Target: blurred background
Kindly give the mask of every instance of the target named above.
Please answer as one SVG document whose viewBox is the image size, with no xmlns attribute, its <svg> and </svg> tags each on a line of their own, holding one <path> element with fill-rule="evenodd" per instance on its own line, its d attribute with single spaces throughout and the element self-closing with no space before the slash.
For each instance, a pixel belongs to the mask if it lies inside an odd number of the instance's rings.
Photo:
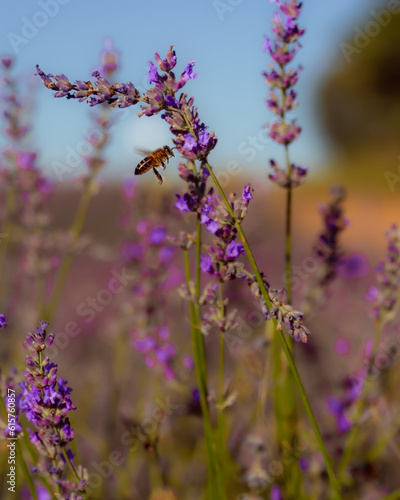
<svg viewBox="0 0 400 500">
<path fill-rule="evenodd" d="M 52 230 L 64 232 L 70 229 L 81 194 L 82 178 L 88 172 L 86 158 L 94 154 L 89 138 L 101 107 L 91 108 L 85 103 L 54 98 L 34 74 L 37 63 L 45 73 L 66 74 L 71 81 L 91 79 L 91 73 L 101 65 L 101 53 L 112 48 L 118 52 L 118 70 L 113 81 L 132 81 L 141 92 L 148 88 L 148 63 L 158 51 L 162 58 L 173 43 L 178 57 L 177 75 L 189 60 L 195 60 L 198 78 L 189 82 L 184 91 L 194 96 L 201 120 L 218 136 L 218 145 L 209 157 L 227 191 L 240 191 L 249 181 L 256 189 L 245 226 L 257 257 L 274 287 L 283 287 L 284 192 L 268 180 L 270 158 L 283 162 L 283 149 L 270 141 L 266 127 L 272 118 L 264 103 L 268 91 L 261 73 L 269 67 L 269 56 L 261 51 L 265 35 L 270 36 L 274 5 L 266 0 L 159 1 L 81 2 L 75 0 L 11 1 L 0 19 L 0 56 L 10 56 L 16 61 L 12 71 L 31 132 L 24 139 L 24 149 L 37 152 L 37 166 L 56 183 L 48 202 Z M 317 207 L 329 200 L 328 188 L 339 183 L 348 191 L 344 209 L 348 224 L 339 241 L 346 259 L 358 254 L 358 269 L 349 271 L 332 287 L 330 306 L 310 318 L 316 334 L 299 355 L 299 363 L 315 400 L 317 414 L 330 430 L 330 446 L 335 448 L 334 421 L 320 395 L 332 391 L 350 368 L 363 360 L 365 341 L 374 333 L 364 297 L 375 278 L 375 268 L 386 252 L 384 233 L 394 221 L 399 223 L 400 163 L 400 11 L 397 3 L 366 0 L 323 2 L 305 1 L 300 23 L 307 31 L 293 65 L 304 66 L 296 88 L 300 105 L 292 115 L 304 131 L 290 149 L 291 161 L 310 168 L 307 183 L 294 192 L 293 242 L 294 264 L 301 264 L 310 253 L 323 224 Z M 82 455 L 99 460 L 124 429 L 120 421 L 116 430 L 109 401 L 115 368 L 127 365 L 119 398 L 125 412 L 145 412 L 156 396 L 163 395 L 162 383 L 152 389 L 155 376 L 135 350 L 124 351 L 123 336 L 131 344 L 129 328 L 118 323 L 133 312 L 117 299 L 91 322 L 85 322 L 76 308 L 105 287 L 117 262 L 119 266 L 124 241 L 137 241 L 136 224 L 143 219 L 166 224 L 170 235 L 192 226 L 176 217 L 175 194 L 182 190 L 174 157 L 163 174 L 164 186 L 158 186 L 152 173 L 134 180 L 134 169 L 140 158 L 134 148 L 152 149 L 171 143 L 167 125 L 157 117 L 138 119 L 136 106 L 123 110 L 111 110 L 112 132 L 101 157 L 105 160 L 83 229 L 84 240 L 74 261 L 57 315 L 52 320 L 53 331 L 62 333 L 68 321 L 75 321 L 84 333 L 56 359 L 74 390 L 75 402 L 81 403 L 75 418 L 81 427 L 76 431 L 86 444 Z M 18 348 L 11 336 L 1 345 L 0 360 L 21 367 L 23 337 L 36 324 L 37 310 L 33 288 L 34 279 L 14 281 L 5 311 L 19 328 Z M 190 340 L 181 322 L 187 304 L 170 294 L 166 317 L 181 357 L 191 352 Z M 261 361 L 253 352 L 241 352 L 242 371 L 250 370 L 239 382 L 244 404 Z M 180 442 L 182 457 L 191 456 L 202 427 L 194 424 L 196 438 L 191 439 L 173 422 L 175 438 L 165 443 Z M 141 478 L 131 498 L 147 498 L 152 480 L 141 457 L 134 476 Z M 332 356 L 338 341 L 346 335 L 349 343 L 344 357 Z M 181 261 L 177 257 L 171 289 L 182 280 Z M 111 364 L 104 364 L 104 352 L 118 351 Z M 8 277 L 19 268 L 16 250 L 14 265 L 5 270 Z M 236 437 L 238 442 L 246 425 L 237 424 Z M 0 140 L 3 151 L 10 145 L 5 133 Z M 242 348 L 251 350 L 259 331 Z M 244 310 L 252 309 L 249 297 L 241 303 Z M 184 477 L 190 471 L 172 470 L 176 477 Z M 240 357 L 232 354 L 227 370 Z M 127 485 L 131 479 L 129 469 L 123 478 Z M 51 288 L 58 262 L 49 281 Z M 300 304 L 302 288 L 295 297 Z M 129 188 L 135 201 L 130 204 Z"/>
<path fill-rule="evenodd" d="M 245 169 L 265 173 L 267 159 L 280 154 L 280 149 L 267 140 L 267 134 L 261 127 L 272 119 L 264 105 L 267 88 L 264 84 L 262 74 L 269 64 L 268 55 L 262 52 L 263 36 L 269 33 L 274 4 L 267 1 L 229 0 L 211 0 L 204 2 L 176 0 L 167 3 L 156 0 L 150 10 L 148 2 L 122 0 L 114 10 L 107 2 L 48 1 L 21 1 L 11 3 L 0 21 L 0 55 L 13 55 L 22 84 L 30 84 L 27 98 L 33 100 L 34 128 L 31 140 L 37 149 L 42 149 L 41 158 L 44 170 L 52 175 L 52 162 L 65 160 L 67 146 L 76 149 L 89 125 L 87 106 L 60 99 L 54 100 L 34 75 L 36 63 L 47 73 L 65 73 L 72 82 L 76 79 L 87 80 L 98 66 L 99 54 L 105 37 L 110 37 L 120 55 L 120 69 L 116 77 L 119 82 L 131 81 L 142 91 L 148 88 L 147 73 L 148 63 L 157 51 L 163 56 L 172 43 L 178 54 L 177 72 L 182 71 L 187 61 L 196 60 L 197 80 L 191 81 L 188 91 L 194 95 L 202 119 L 219 138 L 218 148 L 213 153 L 212 162 L 221 168 L 231 160 L 239 160 Z M 399 123 L 395 118 L 398 100 L 398 42 L 398 19 L 394 13 L 378 22 L 374 16 L 395 2 L 379 2 L 375 0 L 338 1 L 329 3 L 305 2 L 300 22 L 307 32 L 302 39 L 303 47 L 296 57 L 295 64 L 304 66 L 297 88 L 300 105 L 296 112 L 297 120 L 303 129 L 301 140 L 291 148 L 297 163 L 309 165 L 314 171 L 329 165 L 332 155 L 372 146 L 381 154 L 398 136 Z M 169 141 L 167 126 L 155 118 L 138 120 L 136 109 L 130 108 L 117 124 L 108 153 L 114 164 L 102 174 L 112 177 L 128 176 L 137 159 L 133 147 L 155 148 Z M 391 102 L 392 116 L 387 116 L 383 109 L 387 102 Z M 398 151 L 394 150 L 391 167 L 397 169 Z M 253 138 L 258 138 L 260 151 L 251 143 Z M 354 49 L 344 48 L 344 43 L 351 44 Z M 374 20 L 378 27 L 370 26 Z"/>
</svg>

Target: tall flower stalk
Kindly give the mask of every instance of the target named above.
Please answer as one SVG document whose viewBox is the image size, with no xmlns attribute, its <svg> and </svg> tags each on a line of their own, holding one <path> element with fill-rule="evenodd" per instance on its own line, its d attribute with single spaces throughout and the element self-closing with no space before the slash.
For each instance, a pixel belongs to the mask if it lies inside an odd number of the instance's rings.
<svg viewBox="0 0 400 500">
<path fill-rule="evenodd" d="M 297 19 L 301 12 L 302 4 L 294 0 L 283 2 L 279 0 L 274 0 L 278 7 L 272 20 L 274 26 L 272 30 L 274 38 L 265 38 L 263 49 L 269 53 L 272 62 L 268 71 L 264 72 L 265 82 L 270 89 L 266 103 L 269 109 L 278 119 L 269 125 L 269 136 L 277 143 L 284 146 L 284 155 L 285 167 L 281 168 L 274 160 L 270 161 L 273 172 L 269 177 L 275 183 L 286 190 L 285 235 L 285 256 L 284 260 L 285 276 L 285 284 L 288 304 L 292 304 L 291 268 L 292 264 L 292 237 L 291 233 L 292 221 L 292 190 L 305 181 L 307 169 L 290 163 L 289 147 L 298 137 L 301 131 L 295 120 L 289 122 L 286 115 L 299 105 L 296 99 L 297 95 L 292 87 L 297 83 L 300 67 L 294 70 L 288 66 L 301 46 L 298 41 L 305 31 L 298 26 Z M 294 386 L 287 363 L 281 358 L 280 352 L 276 345 L 277 339 L 274 335 L 273 342 L 273 372 L 278 373 L 283 372 L 282 383 L 276 386 L 274 390 L 274 403 L 278 443 L 278 447 L 281 451 L 283 442 L 287 441 L 292 448 L 297 446 L 297 418 Z M 299 484 L 301 479 L 298 461 L 294 461 L 285 468 L 287 493 L 292 496 L 299 491 Z M 292 349 L 291 340 L 288 345 Z"/>
<path fill-rule="evenodd" d="M 35 333 L 28 333 L 24 346 L 30 354 L 26 357 L 27 367 L 24 373 L 25 381 L 20 384 L 22 391 L 21 409 L 34 427 L 33 431 L 29 429 L 30 439 L 38 451 L 40 458 L 39 464 L 34 468 L 34 472 L 50 479 L 54 485 L 53 492 L 61 498 L 74 498 L 82 500 L 86 497 L 85 492 L 88 479 L 87 471 L 80 466 L 75 466 L 73 453 L 67 447 L 74 438 L 74 432 L 67 413 L 77 408 L 72 404 L 70 397 L 72 390 L 64 379 L 57 377 L 58 367 L 47 358 L 43 358 L 43 352 L 54 342 L 54 334 L 47 335 L 47 323 L 42 321 Z M 69 467 L 74 477 L 73 481 L 67 480 L 65 469 Z"/>
<path fill-rule="evenodd" d="M 46 87 L 57 92 L 59 97 L 65 96 L 70 99 L 88 100 L 91 107 L 105 101 L 112 106 L 126 107 L 142 102 L 142 109 L 139 115 L 151 116 L 160 113 L 162 118 L 169 124 L 175 146 L 182 157 L 191 162 L 192 170 L 189 174 L 187 192 L 180 196 L 177 203 L 183 211 L 195 211 L 191 209 L 205 202 L 207 194 L 205 189 L 204 176 L 211 176 L 217 188 L 224 207 L 230 218 L 230 224 L 237 233 L 251 266 L 260 295 L 263 299 L 267 317 L 273 320 L 276 332 L 298 388 L 326 465 L 327 472 L 330 479 L 335 498 L 340 498 L 333 470 L 316 421 L 292 356 L 291 350 L 282 329 L 284 324 L 291 335 L 305 341 L 307 337 L 307 330 L 302 323 L 301 316 L 288 305 L 284 306 L 282 301 L 272 302 L 268 285 L 260 272 L 242 228 L 241 223 L 208 161 L 208 156 L 216 144 L 217 140 L 213 132 L 208 132 L 207 127 L 201 122 L 192 98 L 183 93 L 175 95 L 189 80 L 197 77 L 193 70 L 194 61 L 190 61 L 178 79 L 172 71 L 176 64 L 176 54 L 171 46 L 164 60 L 157 53 L 155 58 L 159 68 L 150 61 L 149 82 L 155 84 L 142 96 L 131 82 L 124 84 L 111 84 L 97 73 L 95 83 L 78 81 L 71 83 L 65 75 L 47 75 L 38 68 L 38 72 Z M 208 400 L 206 359 L 202 329 L 201 294 L 201 267 L 202 229 L 201 211 L 197 210 L 196 231 L 192 239 L 195 247 L 194 278 L 189 259 L 189 238 L 183 241 L 187 287 L 192 293 L 189 305 L 195 364 L 204 424 L 209 477 L 208 492 L 208 499 L 226 499 L 219 453 L 212 423 Z"/>
<path fill-rule="evenodd" d="M 373 315 L 375 319 L 375 335 L 367 366 L 363 376 L 352 427 L 348 438 L 346 442 L 341 460 L 338 467 L 338 478 L 340 486 L 346 482 L 347 468 L 350 462 L 360 427 L 360 422 L 365 406 L 366 398 L 370 384 L 370 378 L 379 349 L 383 328 L 396 314 L 396 305 L 398 305 L 400 285 L 400 230 L 394 223 L 386 235 L 388 243 L 386 260 L 379 263 L 377 267 L 377 285 L 370 288 L 366 298 L 373 303 Z"/>
<path fill-rule="evenodd" d="M 101 133 L 90 134 L 89 140 L 93 148 L 93 154 L 85 158 L 88 169 L 88 173 L 83 178 L 83 183 L 81 196 L 75 216 L 71 227 L 69 244 L 62 260 L 60 266 L 50 297 L 47 303 L 40 312 L 39 316 L 50 322 L 54 317 L 64 289 L 77 245 L 82 232 L 91 199 L 97 191 L 97 176 L 106 164 L 102 157 L 103 151 L 109 139 L 109 132 L 110 124 L 108 108 L 103 108 L 102 111 L 95 120 L 97 128 Z M 101 56 L 101 70 L 108 77 L 112 77 L 117 69 L 117 54 L 108 40 L 105 42 L 105 50 Z M 54 96 L 62 97 L 63 93 L 62 89 Z"/>
</svg>

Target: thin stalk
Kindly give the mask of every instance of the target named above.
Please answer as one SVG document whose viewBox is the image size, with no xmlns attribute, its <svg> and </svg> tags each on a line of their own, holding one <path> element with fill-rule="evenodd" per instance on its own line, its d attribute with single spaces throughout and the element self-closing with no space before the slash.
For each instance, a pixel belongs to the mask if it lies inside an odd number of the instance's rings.
<svg viewBox="0 0 400 500">
<path fill-rule="evenodd" d="M 283 350 L 286 357 L 304 406 L 312 427 L 320 450 L 323 457 L 335 499 L 341 499 L 341 495 L 329 456 L 326 449 L 316 420 L 296 366 L 292 354 L 285 337 L 281 330 L 275 329 L 279 339 Z M 270 310 L 271 304 L 267 290 L 245 235 L 240 224 L 236 220 L 234 213 L 220 184 L 207 160 L 205 163 L 216 186 L 225 204 L 227 210 L 229 214 L 235 222 L 235 226 L 241 239 L 244 248 L 266 305 Z M 277 324 L 276 320 L 273 320 L 276 328 Z"/>
<path fill-rule="evenodd" d="M 53 289 L 52 294 L 47 305 L 42 313 L 42 317 L 38 319 L 44 319 L 50 323 L 54 316 L 61 298 L 70 269 L 74 254 L 75 246 L 81 234 L 86 217 L 93 191 L 93 183 L 94 179 L 91 175 L 87 182 L 80 201 L 74 220 L 71 230 L 71 243 L 61 263 L 60 267 Z"/>
<path fill-rule="evenodd" d="M 224 410 L 223 406 L 224 400 L 224 342 L 225 344 L 224 332 L 220 331 L 219 354 L 218 386 L 218 401 L 217 424 L 217 439 L 221 468 L 221 476 L 224 477 L 224 472 L 223 468 L 225 447 L 225 440 L 224 435 L 225 425 Z M 221 321 L 224 319 L 225 313 L 225 309 L 222 288 L 222 284 L 220 281 L 219 286 L 219 296 Z"/>
<path fill-rule="evenodd" d="M 291 275 L 292 261 L 291 238 L 292 216 L 292 173 L 288 146 L 285 144 L 285 155 L 286 167 L 289 183 L 286 189 L 286 202 L 285 247 L 285 285 L 287 293 L 287 302 L 291 305 L 293 300 L 292 295 Z M 286 398 L 279 398 L 283 403 L 288 402 L 289 408 L 284 408 L 283 412 L 285 416 L 285 436 L 289 442 L 290 447 L 296 446 L 297 442 L 297 418 L 295 389 L 293 379 L 290 374 L 288 365 L 284 362 L 283 365 L 284 391 Z M 287 483 L 287 489 L 292 491 L 288 491 L 289 496 L 299 495 L 301 487 L 301 475 L 298 460 L 294 460 L 287 467 L 289 473 L 289 477 Z M 289 338 L 288 344 L 294 357 L 293 344 L 293 339 Z M 282 104 L 284 101 L 286 92 L 282 90 Z M 284 115 L 282 120 L 285 121 Z"/>
<path fill-rule="evenodd" d="M 218 497 L 215 473 L 215 456 L 213 452 L 214 448 L 213 441 L 213 434 L 207 398 L 207 383 L 204 372 L 203 365 L 201 344 L 199 335 L 202 335 L 197 326 L 198 326 L 194 302 L 190 301 L 189 305 L 191 329 L 195 364 L 195 370 L 199 391 L 202 413 L 205 437 L 208 478 L 207 489 L 208 493 L 207 498 L 211 500 Z M 186 281 L 189 287 L 191 282 L 191 275 L 188 251 L 184 249 L 184 258 Z"/>
<path fill-rule="evenodd" d="M 22 454 L 22 450 L 19 443 L 17 438 L 14 442 L 16 446 L 16 453 L 17 459 L 22 470 L 23 474 L 25 480 L 29 490 L 34 500 L 38 500 L 35 488 L 27 467 Z M 0 402 L 1 410 L 3 414 L 3 418 L 7 421 L 7 416 L 8 414 L 3 397 L 0 397 Z"/>
<path fill-rule="evenodd" d="M 17 459 L 22 470 L 23 475 L 28 488 L 33 500 L 38 500 L 35 487 L 34 485 L 30 474 L 28 468 L 22 455 L 22 450 L 18 441 L 16 441 L 16 447 Z"/>
<path fill-rule="evenodd" d="M 12 183 L 9 188 L 7 195 L 5 207 L 5 211 L 6 217 L 3 225 L 1 229 L 2 232 L 0 238 L 0 283 L 4 284 L 4 280 L 2 279 L 5 261 L 6 259 L 8 247 L 11 240 L 11 235 L 13 227 L 12 220 L 12 214 L 13 214 L 16 202 L 16 190 L 14 182 L 14 179 L 12 179 Z M 12 171 L 10 174 L 13 175 Z"/>
<path fill-rule="evenodd" d="M 372 350 L 369 359 L 367 367 L 367 372 L 363 384 L 360 396 L 358 400 L 354 418 L 354 424 L 345 445 L 342 457 L 339 463 L 338 470 L 338 482 L 340 487 L 344 483 L 345 479 L 346 471 L 350 461 L 360 426 L 360 419 L 365 405 L 365 401 L 368 390 L 368 377 L 374 363 L 381 337 L 383 326 L 381 321 L 377 326 Z"/>
<path fill-rule="evenodd" d="M 285 146 L 285 156 L 286 160 L 287 172 L 289 179 L 289 184 L 286 190 L 287 195 L 286 198 L 286 213 L 285 236 L 285 285 L 287 293 L 287 302 L 292 305 L 292 299 L 291 274 L 291 242 L 292 198 L 292 193 L 291 170 L 288 148 L 289 147 Z"/>
</svg>

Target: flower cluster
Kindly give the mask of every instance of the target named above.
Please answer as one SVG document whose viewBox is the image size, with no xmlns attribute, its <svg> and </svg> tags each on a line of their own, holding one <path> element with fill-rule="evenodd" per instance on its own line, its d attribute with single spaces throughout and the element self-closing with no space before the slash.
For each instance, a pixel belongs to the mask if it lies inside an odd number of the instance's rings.
<svg viewBox="0 0 400 500">
<path fill-rule="evenodd" d="M 299 72 L 302 68 L 288 69 L 287 65 L 291 62 L 301 46 L 298 41 L 305 31 L 298 26 L 297 19 L 300 14 L 302 4 L 294 0 L 283 2 L 279 0 L 274 0 L 279 8 L 272 20 L 274 39 L 266 38 L 262 49 L 269 53 L 272 60 L 271 69 L 263 73 L 266 84 L 270 89 L 266 103 L 271 112 L 280 118 L 269 126 L 269 135 L 276 142 L 286 147 L 296 140 L 301 131 L 295 120 L 288 122 L 285 117 L 287 113 L 298 106 L 296 99 L 297 95 L 292 87 L 297 83 Z M 293 164 L 287 167 L 290 171 L 286 171 L 278 166 L 275 161 L 270 161 L 274 172 L 269 176 L 272 181 L 285 188 L 298 186 L 304 182 L 308 169 Z"/>
<path fill-rule="evenodd" d="M 332 282 L 339 270 L 343 268 L 342 264 L 343 256 L 339 249 L 339 235 L 344 230 L 348 223 L 344 216 L 343 205 L 345 198 L 345 190 L 340 186 L 334 186 L 329 190 L 332 197 L 331 203 L 321 205 L 320 210 L 323 220 L 323 229 L 318 238 L 318 242 L 313 249 L 313 254 L 315 258 L 320 264 L 316 273 L 314 282 L 307 293 L 303 308 L 307 314 L 314 305 L 319 303 L 325 295 L 328 284 Z"/>
<path fill-rule="evenodd" d="M 146 365 L 152 368 L 158 363 L 163 367 L 165 378 L 168 380 L 175 377 L 175 373 L 172 367 L 173 362 L 177 351 L 175 346 L 167 340 L 169 337 L 169 329 L 166 326 L 157 328 L 153 329 L 157 331 L 157 338 L 153 335 L 148 335 L 144 337 L 134 339 L 134 346 L 136 350 L 145 354 L 145 359 Z M 134 338 L 137 334 L 135 331 L 133 334 Z"/>
<path fill-rule="evenodd" d="M 6 71 L 3 80 L 5 84 L 4 99 L 6 107 L 4 113 L 6 120 L 6 134 L 13 139 L 12 145 L 3 152 L 3 157 L 8 168 L 0 171 L 0 179 L 8 190 L 6 206 L 4 212 L 3 231 L 7 233 L 12 243 L 15 243 L 15 232 L 12 236 L 11 225 L 19 226 L 24 233 L 22 258 L 21 267 L 31 276 L 46 273 L 57 265 L 59 261 L 54 258 L 57 252 L 55 239 L 48 232 L 50 217 L 46 206 L 53 189 L 53 183 L 43 176 L 40 170 L 36 165 L 37 159 L 37 153 L 23 147 L 22 142 L 29 130 L 28 126 L 22 124 L 24 108 L 21 104 L 16 89 L 15 82 L 10 73 L 12 66 L 11 59 L 2 60 Z"/>
<path fill-rule="evenodd" d="M 0 328 L 6 328 L 8 327 L 5 316 L 4 314 L 0 314 Z"/>
<path fill-rule="evenodd" d="M 181 279 L 172 264 L 176 253 L 175 247 L 168 244 L 166 226 L 146 220 L 137 223 L 135 230 L 139 237 L 138 240 L 128 240 L 123 243 L 121 250 L 125 266 L 134 276 L 133 287 L 126 291 L 127 296 L 123 297 L 124 301 L 124 310 L 131 325 L 134 349 L 144 354 L 146 365 L 152 368 L 158 365 L 162 365 L 166 379 L 174 378 L 176 374 L 173 366 L 176 362 L 177 351 L 174 345 L 168 341 L 169 331 L 165 323 L 165 305 L 166 299 L 165 292 L 171 287 L 176 286 Z"/>
<path fill-rule="evenodd" d="M 369 291 L 366 297 L 370 302 L 373 302 L 373 313 L 377 320 L 385 323 L 394 317 L 396 313 L 395 308 L 398 298 L 400 282 L 400 228 L 394 223 L 386 235 L 388 243 L 386 261 L 380 262 L 376 269 L 377 273 L 377 285 L 370 287 Z"/>
<path fill-rule="evenodd" d="M 2 98 L 6 106 L 3 112 L 3 116 L 6 122 L 6 134 L 14 141 L 20 140 L 28 133 L 29 129 L 27 125 L 22 123 L 21 117 L 22 105 L 17 94 L 16 83 L 10 72 L 13 66 L 13 59 L 9 57 L 1 59 L 1 64 L 4 71 L 2 78 L 3 89 Z"/>
<path fill-rule="evenodd" d="M 10 415 L 1 413 L 0 418 L 0 428 L 3 436 L 15 438 L 23 430 L 19 421 L 20 411 L 21 394 L 16 394 L 16 381 L 15 383 L 16 374 L 15 370 L 11 374 L 7 376 L 0 371 L 0 397 L 4 402 L 5 407 L 9 409 L 9 403 L 12 403 L 13 407 L 16 410 Z M 4 317 L 4 315 L 0 315 L 0 319 Z"/>
<path fill-rule="evenodd" d="M 231 195 L 229 200 L 234 215 L 234 219 L 228 212 L 220 201 L 218 197 L 207 196 L 206 201 L 201 208 L 201 223 L 206 225 L 206 230 L 216 237 L 212 245 L 208 247 L 207 253 L 202 255 L 201 262 L 201 269 L 206 273 L 217 278 L 221 282 L 243 277 L 243 266 L 238 260 L 241 255 L 246 254 L 242 243 L 236 241 L 237 235 L 236 223 L 241 223 L 247 213 L 249 202 L 253 198 L 250 185 L 247 185 L 243 190 L 241 198 L 236 198 L 235 195 Z"/>
<path fill-rule="evenodd" d="M 268 282 L 264 280 L 264 283 L 272 306 L 270 310 L 268 310 L 258 284 L 254 276 L 248 279 L 249 285 L 254 296 L 259 300 L 266 319 L 268 320 L 272 318 L 277 320 L 277 329 L 281 331 L 284 324 L 288 333 L 297 341 L 307 343 L 310 331 L 304 324 L 303 319 L 304 313 L 296 310 L 290 305 L 285 302 L 286 290 L 282 289 L 280 290 L 271 288 Z"/>
<path fill-rule="evenodd" d="M 187 94 L 181 93 L 178 97 L 176 94 L 189 80 L 197 78 L 197 74 L 192 70 L 196 61 L 189 61 L 180 77 L 176 79 L 173 70 L 177 62 L 176 54 L 172 45 L 163 61 L 157 52 L 154 57 L 161 71 L 161 75 L 153 62 L 149 62 L 150 69 L 148 74 L 149 82 L 156 84 L 144 94 L 143 99 L 146 104 L 141 106 L 142 110 L 139 115 L 152 116 L 162 111 L 161 117 L 170 125 L 170 131 L 176 138 L 174 142 L 177 149 L 184 158 L 194 160 L 204 160 L 215 146 L 217 142 L 214 132 L 208 132 L 204 123 L 200 122 L 197 109 L 193 104 L 193 98 L 188 98 Z"/>
<path fill-rule="evenodd" d="M 69 99 L 77 99 L 81 102 L 86 101 L 92 106 L 105 102 L 114 107 L 124 108 L 144 102 L 138 115 L 152 116 L 161 112 L 161 116 L 170 126 L 170 130 L 176 138 L 174 142 L 177 149 L 184 158 L 204 160 L 215 146 L 217 142 L 214 132 L 208 132 L 205 124 L 201 122 L 196 108 L 193 104 L 193 98 L 188 98 L 187 94 L 182 93 L 176 95 L 190 79 L 197 78 L 197 74 L 193 71 L 194 61 L 190 61 L 186 66 L 184 71 L 177 80 L 173 70 L 177 62 L 176 54 L 171 45 L 165 59 L 161 59 L 157 52 L 155 56 L 161 75 L 153 62 L 149 62 L 150 69 L 148 74 L 149 82 L 155 84 L 142 96 L 131 82 L 110 84 L 108 80 L 102 77 L 99 71 L 93 72 L 94 82 L 77 80 L 72 84 L 64 74 L 55 75 L 46 74 L 37 66 L 36 74 L 40 76 L 45 86 L 51 90 L 55 91 L 54 97 L 65 97 Z"/>
<path fill-rule="evenodd" d="M 48 324 L 43 320 L 35 333 L 28 333 L 24 346 L 29 354 L 26 358 L 27 368 L 24 373 L 25 381 L 20 383 L 22 391 L 21 409 L 35 428 L 34 432 L 30 430 L 30 440 L 36 447 L 43 459 L 36 470 L 42 474 L 47 473 L 57 486 L 57 491 L 61 491 L 63 498 L 69 498 L 69 494 L 85 491 L 88 477 L 86 471 L 81 468 L 75 468 L 73 461 L 73 453 L 65 448 L 74 438 L 74 432 L 67 413 L 77 408 L 72 404 L 70 397 L 72 390 L 64 379 L 57 377 L 58 368 L 56 364 L 50 362 L 49 358 L 43 358 L 42 353 L 54 342 L 54 334 L 48 335 L 46 329 Z M 79 481 L 78 485 L 62 478 L 65 464 L 69 463 Z"/>
<path fill-rule="evenodd" d="M 360 397 L 364 383 L 365 378 L 367 373 L 366 369 L 363 369 L 353 377 L 346 378 L 344 382 L 344 394 L 340 398 L 332 396 L 327 396 L 327 407 L 329 412 L 335 417 L 338 433 L 341 434 L 350 430 L 351 424 L 347 414 L 350 409 L 354 406 L 354 402 Z"/>
<path fill-rule="evenodd" d="M 91 74 L 95 79 L 94 84 L 90 81 L 83 81 L 77 80 L 72 84 L 64 74 L 52 75 L 54 74 L 46 74 L 37 66 L 36 74 L 42 79 L 44 85 L 49 89 L 55 91 L 54 98 L 65 97 L 68 99 L 78 99 L 80 102 L 87 101 L 91 107 L 106 102 L 113 107 L 125 108 L 137 104 L 140 99 L 140 93 L 131 82 L 124 84 L 116 84 L 111 85 L 106 79 L 101 76 L 99 71 L 95 71 Z"/>
</svg>

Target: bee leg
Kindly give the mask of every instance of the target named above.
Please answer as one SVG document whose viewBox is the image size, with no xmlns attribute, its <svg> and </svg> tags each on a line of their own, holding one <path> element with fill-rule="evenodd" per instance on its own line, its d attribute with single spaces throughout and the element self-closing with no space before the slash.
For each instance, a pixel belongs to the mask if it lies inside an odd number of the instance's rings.
<svg viewBox="0 0 400 500">
<path fill-rule="evenodd" d="M 164 171 L 166 168 L 166 164 L 165 166 L 164 162 L 161 162 L 161 164 L 163 168 Z"/>
<path fill-rule="evenodd" d="M 161 184 L 163 183 L 163 181 L 162 177 L 158 171 L 157 171 L 155 167 L 153 167 L 153 171 L 156 176 L 158 180 L 158 183 Z"/>
</svg>

